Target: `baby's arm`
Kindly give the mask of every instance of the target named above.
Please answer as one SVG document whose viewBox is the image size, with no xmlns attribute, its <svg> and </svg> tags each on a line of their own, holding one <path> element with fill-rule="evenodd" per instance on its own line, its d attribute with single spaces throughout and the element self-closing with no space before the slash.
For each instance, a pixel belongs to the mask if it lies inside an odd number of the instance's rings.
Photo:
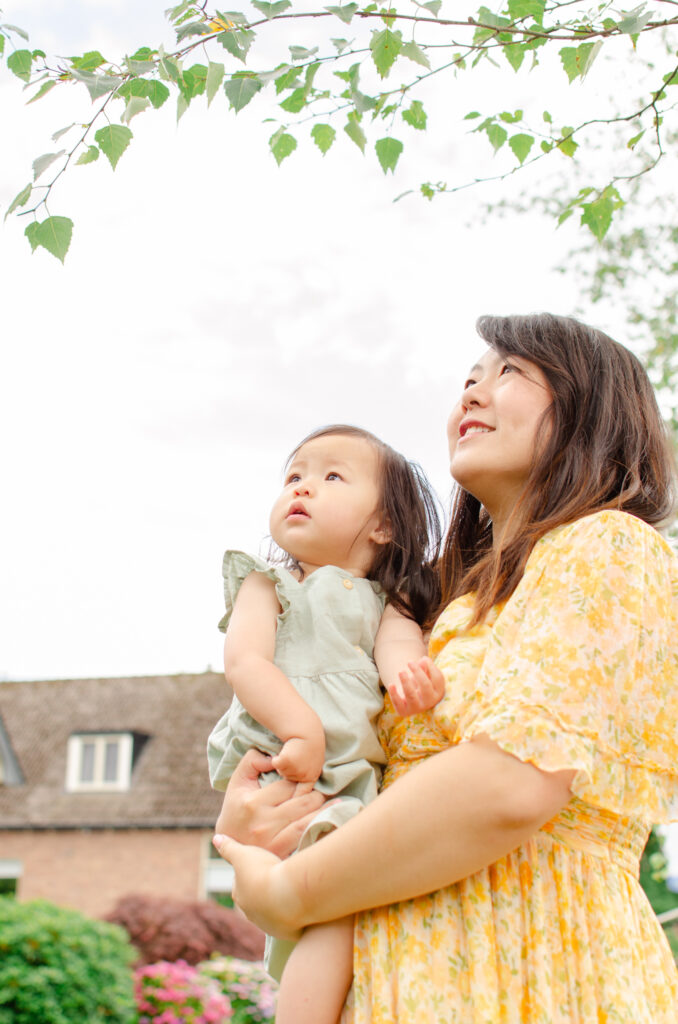
<svg viewBox="0 0 678 1024">
<path fill-rule="evenodd" d="M 283 741 L 282 750 L 272 761 L 272 766 L 285 778 L 294 782 L 315 782 L 321 773 L 325 754 L 325 737 L 322 724 L 318 716 L 298 694 L 287 677 L 273 662 L 277 621 L 280 608 L 273 581 L 259 573 L 251 573 L 244 581 L 237 595 L 226 636 L 224 651 L 224 665 L 226 678 L 241 703 L 254 719 L 271 731 Z"/>
<path fill-rule="evenodd" d="M 380 677 L 392 700 L 395 710 L 403 717 L 433 708 L 444 694 L 445 682 L 443 675 L 426 653 L 427 649 L 420 625 L 387 604 L 376 636 L 374 654 Z"/>
</svg>

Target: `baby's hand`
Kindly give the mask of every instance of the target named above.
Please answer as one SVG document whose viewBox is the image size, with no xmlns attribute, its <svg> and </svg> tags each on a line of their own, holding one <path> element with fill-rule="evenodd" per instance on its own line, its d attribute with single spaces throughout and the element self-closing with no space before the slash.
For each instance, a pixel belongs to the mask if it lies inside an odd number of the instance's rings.
<svg viewBox="0 0 678 1024">
<path fill-rule="evenodd" d="M 408 662 L 408 669 L 399 673 L 399 683 L 394 683 L 388 686 L 388 691 L 395 709 L 403 718 L 433 708 L 445 693 L 445 677 L 429 657 L 424 657 L 417 662 Z"/>
<path fill-rule="evenodd" d="M 272 758 L 272 766 L 282 777 L 291 782 L 299 783 L 304 782 L 316 782 L 321 773 L 324 761 L 325 750 L 324 735 L 321 742 L 307 738 L 293 737 L 285 742 L 278 755 Z"/>
</svg>

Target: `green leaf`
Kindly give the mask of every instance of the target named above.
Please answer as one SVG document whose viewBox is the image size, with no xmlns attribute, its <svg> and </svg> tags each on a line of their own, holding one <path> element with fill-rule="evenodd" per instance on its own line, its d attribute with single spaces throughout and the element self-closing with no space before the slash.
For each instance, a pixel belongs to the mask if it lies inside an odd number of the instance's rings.
<svg viewBox="0 0 678 1024">
<path fill-rule="evenodd" d="M 512 124 L 519 122 L 523 116 L 523 109 L 518 109 L 512 113 L 508 111 L 502 112 L 499 116 L 501 121 L 505 123 Z"/>
<path fill-rule="evenodd" d="M 329 6 L 324 9 L 340 18 L 344 23 L 349 24 L 359 8 L 358 3 L 350 3 L 343 6 Z"/>
<path fill-rule="evenodd" d="M 206 87 L 207 67 L 200 64 L 196 64 L 183 71 L 177 84 L 180 91 L 188 103 L 195 97 L 204 93 Z"/>
<path fill-rule="evenodd" d="M 551 124 L 553 119 L 552 120 L 552 116 L 546 109 L 543 113 L 543 119 L 545 123 Z"/>
<path fill-rule="evenodd" d="M 375 147 L 380 164 L 385 174 L 389 171 L 393 172 L 403 149 L 403 143 L 392 137 L 385 137 L 376 142 Z"/>
<path fill-rule="evenodd" d="M 243 109 L 262 88 L 262 84 L 256 75 L 250 74 L 238 74 L 232 76 L 224 85 L 224 90 L 231 106 L 236 113 Z"/>
<path fill-rule="evenodd" d="M 51 216 L 41 223 L 34 222 L 28 226 L 25 232 L 34 252 L 39 245 L 43 247 L 56 257 L 63 263 L 71 241 L 73 226 L 73 222 L 68 218 L 56 216 Z"/>
<path fill-rule="evenodd" d="M 249 19 L 241 12 L 233 11 L 221 12 L 223 11 L 217 11 L 217 16 L 221 21 L 222 23 L 246 26 L 249 22 Z"/>
<path fill-rule="evenodd" d="M 578 143 L 575 142 L 572 134 L 573 130 L 572 127 L 567 126 L 562 129 L 562 136 L 560 140 L 556 142 L 558 149 L 565 155 L 572 158 L 578 147 Z"/>
<path fill-rule="evenodd" d="M 442 6 L 442 0 L 429 0 L 429 2 L 418 4 L 416 5 L 432 12 L 437 19 L 440 10 Z"/>
<path fill-rule="evenodd" d="M 100 150 L 95 146 L 93 145 L 88 147 L 84 153 L 83 152 L 76 162 L 76 165 L 82 165 L 87 164 L 96 160 L 99 158 Z"/>
<path fill-rule="evenodd" d="M 514 71 L 518 71 L 522 64 L 525 56 L 526 50 L 525 46 L 517 42 L 511 42 L 502 47 L 502 52 Z"/>
<path fill-rule="evenodd" d="M 341 54 L 350 44 L 348 40 L 343 38 L 332 38 L 330 40 L 337 50 L 338 54 Z"/>
<path fill-rule="evenodd" d="M 431 66 L 429 59 L 425 53 L 413 40 L 402 45 L 401 50 L 402 55 L 414 62 L 429 69 Z"/>
<path fill-rule="evenodd" d="M 32 185 L 30 182 L 25 188 L 20 191 L 10 204 L 5 214 L 5 220 L 16 209 L 25 205 L 30 197 L 32 190 Z"/>
<path fill-rule="evenodd" d="M 500 125 L 494 123 L 490 123 L 486 126 L 485 130 L 489 140 L 495 152 L 504 144 L 508 136 L 507 131 Z"/>
<path fill-rule="evenodd" d="M 644 135 L 645 133 L 645 128 L 628 140 L 627 144 L 627 148 L 633 150 L 637 144 Z"/>
<path fill-rule="evenodd" d="M 383 116 L 387 116 L 382 108 L 384 106 L 379 107 L 377 102 L 374 98 L 367 95 L 358 90 L 353 90 L 350 94 L 350 98 L 356 111 L 361 114 L 371 110 L 375 110 L 375 114 L 381 112 Z"/>
<path fill-rule="evenodd" d="M 220 87 L 224 78 L 225 70 L 223 63 L 209 62 L 207 71 L 206 88 L 208 106 L 210 105 Z"/>
<path fill-rule="evenodd" d="M 545 0 L 508 0 L 508 9 L 511 20 L 514 20 L 532 17 L 538 25 L 542 25 L 545 6 Z"/>
<path fill-rule="evenodd" d="M 425 130 L 427 126 L 427 117 L 422 102 L 418 100 L 414 100 L 409 108 L 402 113 L 403 120 L 416 130 Z"/>
<path fill-rule="evenodd" d="M 186 22 L 176 28 L 176 38 L 178 43 L 189 37 L 211 34 L 211 29 L 203 20 Z"/>
<path fill-rule="evenodd" d="M 94 137 L 101 150 L 107 157 L 113 169 L 115 169 L 120 158 L 129 145 L 133 136 L 133 134 L 130 129 L 122 125 L 114 125 L 105 126 L 97 131 Z"/>
<path fill-rule="evenodd" d="M 594 49 L 594 43 L 583 43 L 576 47 L 564 47 L 560 49 L 559 53 L 562 65 L 568 77 L 570 83 L 578 77 L 584 77 L 595 55 L 591 53 Z"/>
<path fill-rule="evenodd" d="M 40 225 L 35 220 L 27 226 L 24 232 L 30 243 L 32 250 L 34 253 L 39 243 L 37 237 Z"/>
<path fill-rule="evenodd" d="M 347 123 L 344 127 L 344 130 L 350 139 L 357 145 L 360 150 L 364 153 L 366 143 L 367 139 L 356 115 L 352 113 L 353 114 L 349 114 Z"/>
<path fill-rule="evenodd" d="M 28 50 L 17 50 L 7 58 L 7 66 L 15 75 L 25 82 L 29 82 L 31 73 L 32 61 L 32 53 Z"/>
<path fill-rule="evenodd" d="M 329 124 L 316 123 L 311 130 L 311 136 L 323 155 L 330 149 L 336 137 L 336 130 Z"/>
<path fill-rule="evenodd" d="M 55 161 L 65 154 L 65 150 L 62 149 L 56 153 L 45 154 L 38 158 L 33 163 L 34 181 L 36 181 L 45 170 Z"/>
<path fill-rule="evenodd" d="M 148 81 L 148 97 L 154 109 L 160 108 L 166 101 L 169 97 L 170 93 L 168 87 L 158 80 Z"/>
<path fill-rule="evenodd" d="M 370 44 L 373 59 L 379 74 L 382 78 L 387 77 L 402 48 L 402 32 L 386 28 L 380 32 L 373 32 Z"/>
<path fill-rule="evenodd" d="M 132 118 L 150 107 L 150 101 L 147 97 L 132 96 L 128 101 L 125 110 L 120 118 L 123 123 L 129 124 Z"/>
<path fill-rule="evenodd" d="M 241 28 L 225 31 L 217 37 L 218 41 L 223 45 L 226 50 L 243 63 L 245 63 L 248 52 L 256 36 L 255 32 L 251 30 Z"/>
<path fill-rule="evenodd" d="M 27 41 L 28 41 L 29 37 L 28 33 L 24 29 L 19 27 L 12 24 L 5 23 L 2 27 L 6 30 L 17 34 Z"/>
<path fill-rule="evenodd" d="M 302 46 L 290 45 L 289 48 L 292 60 L 306 60 L 315 55 L 318 51 L 319 47 L 317 46 L 311 49 L 308 49 Z"/>
<path fill-rule="evenodd" d="M 482 116 L 479 111 L 472 111 L 468 113 L 467 113 L 464 118 L 465 120 L 476 119 Z"/>
<path fill-rule="evenodd" d="M 535 140 L 533 136 L 522 133 L 512 136 L 509 140 L 509 146 L 521 165 L 523 164 L 529 153 Z"/>
<path fill-rule="evenodd" d="M 268 19 L 280 14 L 292 6 L 290 0 L 277 0 L 277 2 L 265 2 L 265 0 L 252 0 L 252 6 L 262 13 Z"/>
<path fill-rule="evenodd" d="M 105 59 L 99 51 L 87 51 L 82 57 L 70 57 L 71 66 L 83 71 L 93 71 L 102 64 L 105 63 Z"/>
<path fill-rule="evenodd" d="M 99 98 L 117 89 L 122 85 L 124 80 L 120 77 L 106 74 L 97 74 L 87 71 L 81 71 L 74 67 L 71 71 L 72 77 L 86 86 L 93 102 Z"/>
<path fill-rule="evenodd" d="M 297 148 L 297 142 L 295 138 L 289 134 L 285 133 L 283 129 L 279 129 L 269 140 L 269 145 L 278 165 L 286 158 Z"/>
<path fill-rule="evenodd" d="M 258 76 L 264 85 L 272 81 L 276 82 L 276 92 L 278 93 L 287 87 L 299 84 L 298 79 L 302 69 L 300 68 L 294 68 L 288 64 L 281 64 L 276 68 L 267 72 L 258 72 Z M 290 83 L 279 88 L 278 85 L 279 80 L 283 79 L 287 76 L 290 76 L 290 72 L 292 72 Z"/>
<path fill-rule="evenodd" d="M 509 26 L 511 23 L 510 19 L 498 16 L 491 11 L 486 7 L 483 6 L 479 9 L 476 21 L 480 23 L 474 32 L 473 41 L 476 43 L 482 42 L 496 35 L 496 29 Z"/>
<path fill-rule="evenodd" d="M 587 226 L 598 240 L 602 241 L 610 226 L 614 212 L 623 204 L 616 189 L 608 187 L 603 192 L 598 199 L 591 202 L 582 204 L 581 224 Z"/>
<path fill-rule="evenodd" d="M 168 56 L 162 56 L 158 64 L 158 70 L 161 77 L 174 82 L 178 82 L 180 75 L 180 70 L 178 62 L 174 59 Z"/>
<path fill-rule="evenodd" d="M 32 103 L 40 99 L 50 91 L 56 85 L 56 81 L 52 80 L 44 82 L 38 91 L 28 102 L 28 104 Z"/>
<path fill-rule="evenodd" d="M 644 9 L 646 5 L 643 3 L 625 16 L 618 24 L 619 31 L 625 34 L 633 35 L 641 32 L 647 23 L 651 20 L 652 12 L 641 13 Z"/>
<path fill-rule="evenodd" d="M 299 87 L 292 92 L 286 99 L 279 104 L 281 108 L 287 112 L 294 113 L 299 113 L 307 103 L 307 91 L 305 87 Z"/>
</svg>

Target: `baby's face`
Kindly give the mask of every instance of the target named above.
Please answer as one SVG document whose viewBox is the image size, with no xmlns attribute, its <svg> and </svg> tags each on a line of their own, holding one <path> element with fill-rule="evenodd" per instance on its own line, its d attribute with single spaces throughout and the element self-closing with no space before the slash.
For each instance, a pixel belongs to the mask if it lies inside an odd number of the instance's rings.
<svg viewBox="0 0 678 1024">
<path fill-rule="evenodd" d="M 287 469 L 283 490 L 273 506 L 270 518 L 270 531 L 275 542 L 301 564 L 306 574 L 323 565 L 336 565 L 358 576 L 365 576 L 374 560 L 375 546 L 387 540 L 377 511 L 380 497 L 379 462 L 375 448 L 366 439 L 338 434 L 318 437 L 306 442 L 295 454 Z"/>
</svg>

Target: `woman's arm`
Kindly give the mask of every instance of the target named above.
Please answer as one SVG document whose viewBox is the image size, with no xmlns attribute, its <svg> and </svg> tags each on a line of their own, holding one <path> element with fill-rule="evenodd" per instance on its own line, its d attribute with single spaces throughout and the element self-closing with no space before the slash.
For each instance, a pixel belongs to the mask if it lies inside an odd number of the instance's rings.
<svg viewBox="0 0 678 1024">
<path fill-rule="evenodd" d="M 214 839 L 218 850 L 236 869 L 237 899 L 248 917 L 270 934 L 292 938 L 299 929 L 316 922 L 335 919 L 360 910 L 412 898 L 441 888 L 483 869 L 524 842 L 569 801 L 573 770 L 547 773 L 506 753 L 485 735 L 432 756 L 398 780 L 351 821 L 310 848 L 282 863 L 264 851 L 242 846 L 224 836 Z"/>
<path fill-rule="evenodd" d="M 406 716 L 430 709 L 442 698 L 445 688 L 445 678 L 427 655 L 427 646 L 424 640 L 422 630 L 418 623 L 395 609 L 390 605 L 386 605 L 375 640 L 374 656 L 382 683 L 389 694 L 398 714 Z"/>
<path fill-rule="evenodd" d="M 243 582 L 237 595 L 226 635 L 224 650 L 225 675 L 239 700 L 253 718 L 280 738 L 284 745 L 278 756 L 272 760 L 272 767 L 293 782 L 314 782 L 321 774 L 325 752 L 325 735 L 319 717 L 298 694 L 285 674 L 273 663 L 277 622 L 280 607 L 272 580 L 259 573 L 251 573 Z"/>
</svg>

